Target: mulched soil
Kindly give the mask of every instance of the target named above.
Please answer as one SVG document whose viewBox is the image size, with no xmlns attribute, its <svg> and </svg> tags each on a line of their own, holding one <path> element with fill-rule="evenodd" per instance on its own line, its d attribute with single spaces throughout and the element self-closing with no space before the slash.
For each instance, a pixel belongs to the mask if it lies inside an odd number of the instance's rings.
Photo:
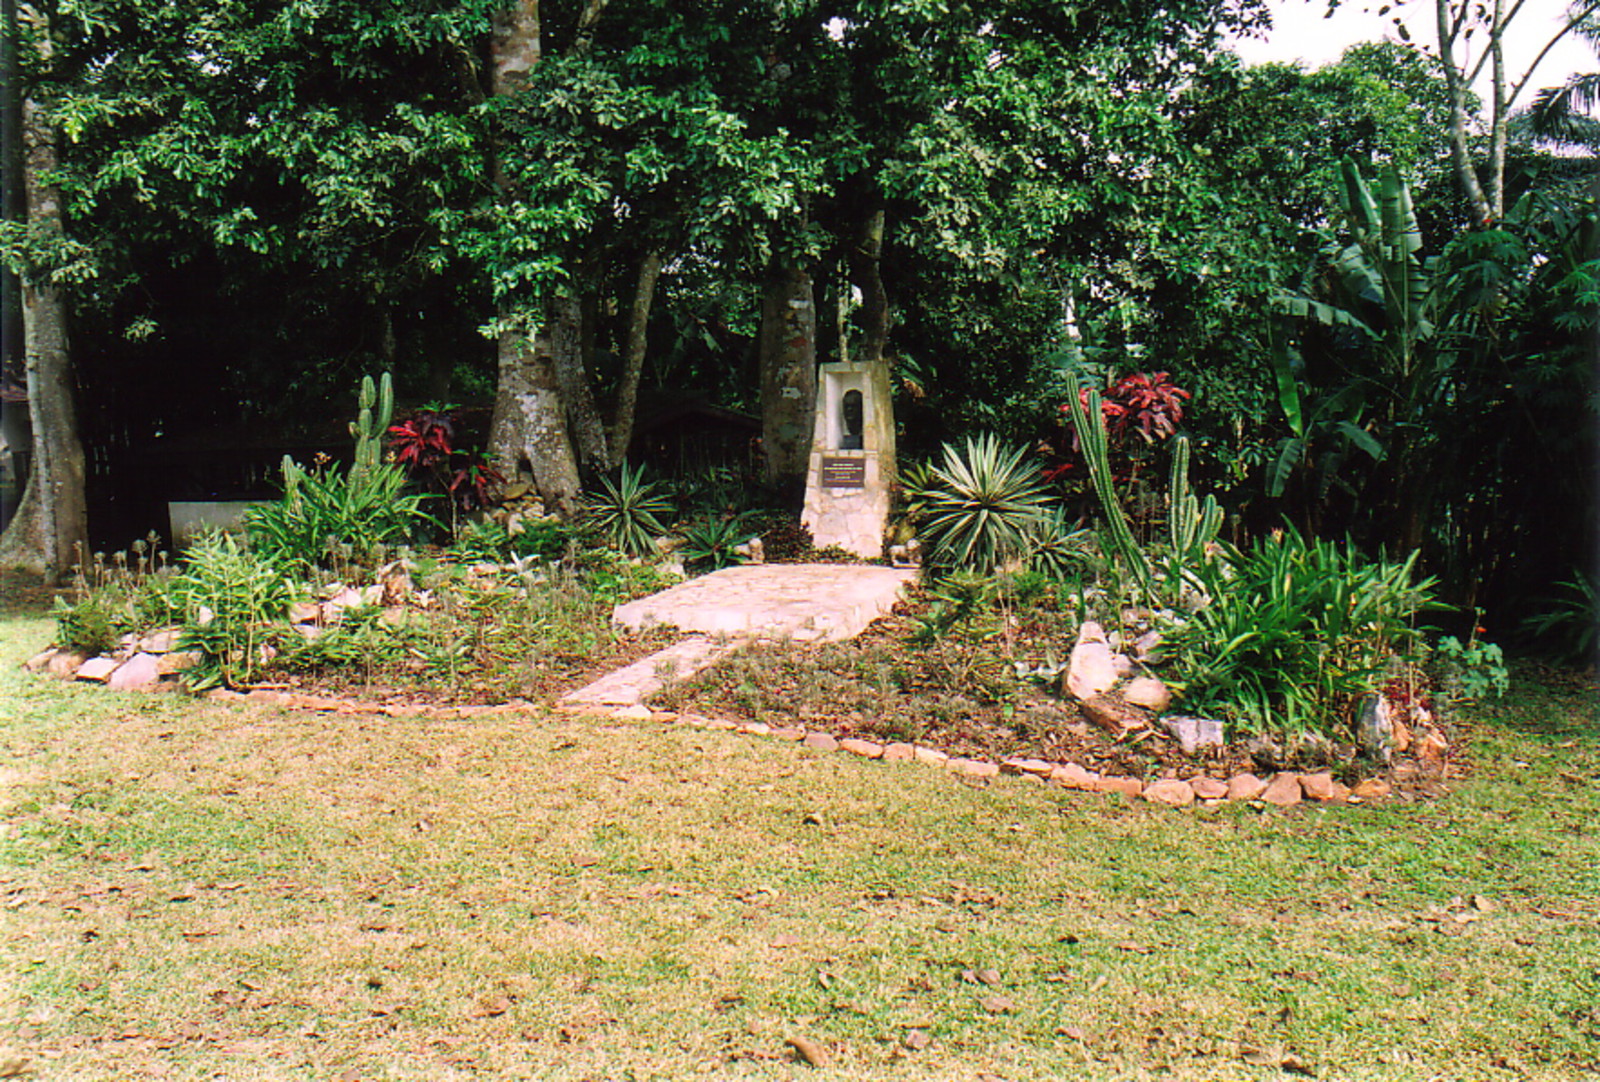
<svg viewBox="0 0 1600 1082">
<path fill-rule="evenodd" d="M 13 570 L 0 570 L 0 617 L 40 616 L 49 612 L 55 597 L 71 597 L 70 589 L 59 589 L 46 586 L 41 577 L 35 574 Z"/>
<path fill-rule="evenodd" d="M 903 741 L 941 750 L 951 755 L 997 762 L 1013 757 L 1075 763 L 1104 775 L 1189 778 L 1205 774 L 1222 780 L 1246 771 L 1266 777 L 1276 766 L 1254 760 L 1242 740 L 1189 757 L 1164 731 L 1153 728 L 1115 735 L 1090 723 L 1058 689 L 1016 680 L 1009 663 L 997 659 L 996 643 L 964 642 L 953 636 L 930 642 L 914 640 L 913 631 L 924 604 L 904 604 L 852 642 L 806 647 L 769 645 L 745 651 L 654 698 L 651 706 L 740 722 L 761 722 L 883 742 Z M 1414 760 L 1398 759 L 1390 770 L 1343 755 L 1330 768 L 1347 785 L 1371 776 L 1387 777 L 1401 799 L 1436 796 L 1445 778 L 1461 777 L 1471 766 L 1464 753 L 1467 735 L 1458 721 L 1450 726 L 1451 755 L 1444 774 L 1424 772 Z M 1014 628 L 1010 646 L 1017 658 L 1036 665 L 1045 657 L 1064 658 L 1073 644 L 1061 628 Z M 1310 771 L 1324 766 L 1310 761 L 1290 764 Z"/>
<path fill-rule="evenodd" d="M 387 703 L 406 702 L 429 707 L 502 705 L 514 697 L 535 702 L 552 702 L 566 694 L 672 644 L 682 636 L 670 629 L 660 628 L 637 634 L 604 637 L 587 653 L 547 652 L 510 668 L 496 666 L 493 671 L 467 674 L 454 681 L 403 667 L 381 667 L 368 671 L 352 668 L 330 668 L 311 673 L 286 674 L 269 686 L 341 698 Z"/>
</svg>

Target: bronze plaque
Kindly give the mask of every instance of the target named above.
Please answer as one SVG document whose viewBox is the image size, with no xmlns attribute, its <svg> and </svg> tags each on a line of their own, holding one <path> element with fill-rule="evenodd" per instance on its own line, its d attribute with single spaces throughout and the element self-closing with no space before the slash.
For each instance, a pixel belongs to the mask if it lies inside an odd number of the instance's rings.
<svg viewBox="0 0 1600 1082">
<path fill-rule="evenodd" d="M 821 458 L 821 485 L 826 488 L 864 488 L 866 470 L 866 458 L 846 457 L 825 457 Z"/>
</svg>

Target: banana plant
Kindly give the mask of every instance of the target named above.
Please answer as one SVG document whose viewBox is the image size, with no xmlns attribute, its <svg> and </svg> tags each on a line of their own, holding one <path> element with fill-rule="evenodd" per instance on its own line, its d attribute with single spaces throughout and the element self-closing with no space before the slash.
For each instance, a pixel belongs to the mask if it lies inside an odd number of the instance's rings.
<svg viewBox="0 0 1600 1082">
<path fill-rule="evenodd" d="M 1340 196 L 1350 242 L 1329 252 L 1323 297 L 1284 292 L 1275 305 L 1285 315 L 1329 327 L 1343 339 L 1341 370 L 1347 374 L 1339 385 L 1311 388 L 1292 348 L 1282 342 L 1269 350 L 1280 406 L 1290 429 L 1268 474 L 1268 493 L 1281 496 L 1294 470 L 1311 459 L 1313 443 L 1335 448 L 1324 455 L 1324 467 L 1340 465 L 1358 450 L 1377 462 L 1389 459 L 1397 493 L 1414 516 L 1421 516 L 1427 482 L 1423 474 L 1428 448 L 1436 441 L 1439 406 L 1449 398 L 1452 373 L 1463 351 L 1452 323 L 1460 307 L 1458 281 L 1433 257 L 1427 257 L 1408 185 L 1392 164 L 1381 171 L 1376 195 L 1352 160 L 1342 162 Z M 1421 519 L 1407 524 L 1407 540 L 1414 544 Z M 1324 468 L 1325 487 L 1335 476 Z"/>
</svg>

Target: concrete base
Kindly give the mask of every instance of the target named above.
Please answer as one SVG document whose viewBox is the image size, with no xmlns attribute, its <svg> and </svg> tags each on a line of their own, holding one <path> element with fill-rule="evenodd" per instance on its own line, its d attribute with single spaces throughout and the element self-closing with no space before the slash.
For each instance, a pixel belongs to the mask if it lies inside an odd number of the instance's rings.
<svg viewBox="0 0 1600 1082">
<path fill-rule="evenodd" d="M 873 619 L 886 614 L 917 577 L 915 570 L 868 566 L 806 564 L 733 567 L 694 579 L 663 592 L 617 607 L 612 622 L 634 630 L 662 624 L 709 635 L 800 641 L 843 641 L 858 635 Z"/>
</svg>

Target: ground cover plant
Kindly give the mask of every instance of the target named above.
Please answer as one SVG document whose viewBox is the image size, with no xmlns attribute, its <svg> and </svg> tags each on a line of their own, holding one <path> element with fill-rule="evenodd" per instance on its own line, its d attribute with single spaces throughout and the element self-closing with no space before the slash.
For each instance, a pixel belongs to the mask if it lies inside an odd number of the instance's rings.
<svg viewBox="0 0 1600 1082">
<path fill-rule="evenodd" d="M 14 615 L 0 625 L 0 737 L 7 763 L 0 851 L 0 961 L 13 976 L 0 993 L 0 1063 L 42 1077 L 473 1078 L 921 1078 L 925 1077 L 1279 1079 L 1288 1071 L 1338 1079 L 1572 1079 L 1600 1070 L 1600 1020 L 1595 1015 L 1600 918 L 1600 744 L 1593 683 L 1537 672 L 1473 714 L 1471 751 L 1481 768 L 1439 802 L 1378 807 L 1171 810 L 1008 780 L 970 784 L 913 764 L 868 763 L 732 733 L 524 713 L 453 720 L 301 712 L 108 691 L 29 678 L 18 669 L 50 625 Z M 796 1066 L 792 1038 L 807 1038 L 830 1062 L 820 1071 Z"/>
</svg>

